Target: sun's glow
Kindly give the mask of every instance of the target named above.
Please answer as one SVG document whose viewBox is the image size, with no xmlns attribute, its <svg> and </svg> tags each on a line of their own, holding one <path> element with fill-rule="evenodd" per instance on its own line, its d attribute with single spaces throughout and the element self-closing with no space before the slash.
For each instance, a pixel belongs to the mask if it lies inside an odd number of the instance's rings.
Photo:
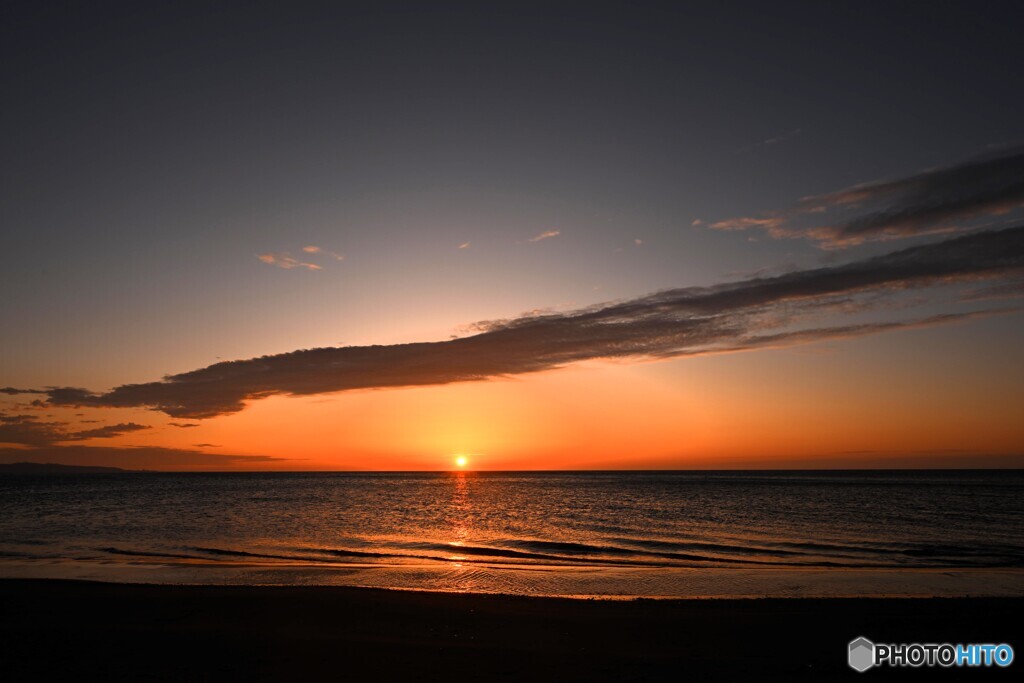
<svg viewBox="0 0 1024 683">
<path fill-rule="evenodd" d="M 455 457 L 455 463 L 457 467 L 461 468 L 465 468 L 468 463 L 468 458 L 463 455 L 459 455 Z"/>
</svg>

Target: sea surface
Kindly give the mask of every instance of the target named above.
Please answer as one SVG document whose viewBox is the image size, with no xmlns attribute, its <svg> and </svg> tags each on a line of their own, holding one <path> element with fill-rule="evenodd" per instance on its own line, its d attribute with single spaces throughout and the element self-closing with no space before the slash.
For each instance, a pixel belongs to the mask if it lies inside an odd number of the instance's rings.
<svg viewBox="0 0 1024 683">
<path fill-rule="evenodd" d="M 0 476 L 0 576 L 60 577 L 172 583 L 335 584 L 411 589 L 605 597 L 694 597 L 790 595 L 1024 595 L 1024 471 L 791 471 L 781 472 L 146 473 Z"/>
</svg>

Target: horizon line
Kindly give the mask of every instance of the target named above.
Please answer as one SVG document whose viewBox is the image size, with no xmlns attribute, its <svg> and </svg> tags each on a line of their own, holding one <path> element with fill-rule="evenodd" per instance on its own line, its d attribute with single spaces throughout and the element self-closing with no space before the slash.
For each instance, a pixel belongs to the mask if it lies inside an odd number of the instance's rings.
<svg viewBox="0 0 1024 683">
<path fill-rule="evenodd" d="M 1024 472 L 1024 467 L 1017 466 L 997 467 L 959 467 L 955 466 L 941 467 L 859 467 L 765 468 L 628 468 L 538 469 L 441 469 L 419 470 L 370 470 L 348 469 L 296 470 L 266 469 L 199 469 L 193 470 L 131 469 L 114 466 L 92 465 L 70 465 L 58 463 L 42 463 L 24 461 L 13 463 L 1 463 L 0 469 L 21 465 L 44 467 L 54 467 L 71 470 L 99 469 L 130 473 L 187 474 L 430 474 L 525 474 L 592 473 L 695 473 L 724 472 L 747 473 L 826 472 L 996 472 L 1016 471 Z"/>
</svg>

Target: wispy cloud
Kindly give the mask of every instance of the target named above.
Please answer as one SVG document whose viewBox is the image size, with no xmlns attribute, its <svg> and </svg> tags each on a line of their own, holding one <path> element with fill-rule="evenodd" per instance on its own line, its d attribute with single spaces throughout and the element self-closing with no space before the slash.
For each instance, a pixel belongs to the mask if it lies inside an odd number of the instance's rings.
<svg viewBox="0 0 1024 683">
<path fill-rule="evenodd" d="M 322 264 L 325 258 L 341 262 L 345 257 L 341 254 L 316 245 L 307 245 L 301 248 L 305 260 L 294 257 L 288 252 L 267 252 L 258 254 L 257 258 L 264 263 L 283 269 L 293 269 L 297 268 L 315 271 L 323 270 L 323 266 L 308 259 L 317 258 Z"/>
<path fill-rule="evenodd" d="M 899 298 L 911 289 L 1018 280 L 1024 273 L 1024 225 L 1008 229 L 974 233 L 840 265 L 745 279 L 708 287 L 689 287 L 572 311 L 537 314 L 476 324 L 476 334 L 446 341 L 379 346 L 356 346 L 310 349 L 252 359 L 220 363 L 153 382 L 123 385 L 101 394 L 74 387 L 47 388 L 48 405 L 103 407 L 147 407 L 175 417 L 204 418 L 241 411 L 247 401 L 275 395 L 311 395 L 357 389 L 443 384 L 535 372 L 593 359 L 663 358 L 748 350 L 953 322 L 996 311 L 962 313 L 952 312 L 900 320 L 853 324 L 835 320 Z"/>
<path fill-rule="evenodd" d="M 67 422 L 45 422 L 32 415 L 18 414 L 0 414 L 0 443 L 8 443 L 31 446 L 39 446 L 68 441 L 82 441 L 95 438 L 108 438 L 147 429 L 149 426 L 133 423 L 122 423 L 84 430 L 71 430 Z"/>
<path fill-rule="evenodd" d="M 759 142 L 736 149 L 733 153 L 740 155 L 754 151 L 760 148 L 769 147 L 794 138 L 799 137 L 801 133 L 801 129 L 797 128 L 782 134 L 763 140 Z"/>
<path fill-rule="evenodd" d="M 469 241 L 459 244 L 457 249 L 466 249 L 470 248 L 471 244 Z"/>
<path fill-rule="evenodd" d="M 560 230 L 547 230 L 533 237 L 528 239 L 529 242 L 536 242 L 551 238 L 556 237 L 560 235 Z"/>
<path fill-rule="evenodd" d="M 345 258 L 342 254 L 314 245 L 309 245 L 304 247 L 303 246 L 303 251 L 310 254 L 322 254 L 339 261 Z"/>
<path fill-rule="evenodd" d="M 69 437 L 61 440 L 83 440 L 95 438 L 108 438 L 151 428 L 149 426 L 135 423 L 121 423 L 80 431 L 72 432 Z"/>
<path fill-rule="evenodd" d="M 197 423 L 187 423 L 171 422 L 167 424 L 172 427 L 181 428 L 192 428 L 201 426 Z"/>
<path fill-rule="evenodd" d="M 257 256 L 259 260 L 264 263 L 284 269 L 304 268 L 308 270 L 321 270 L 322 267 L 313 263 L 301 261 L 291 256 L 288 253 L 283 252 L 279 253 L 264 253 Z"/>
<path fill-rule="evenodd" d="M 281 461 L 286 459 L 259 455 L 209 454 L 188 449 L 136 446 L 104 446 L 77 444 L 75 442 L 119 436 L 149 429 L 145 424 L 123 423 L 76 431 L 67 422 L 41 421 L 32 415 L 0 413 L 0 463 L 31 461 L 36 462 L 81 465 L 111 465 L 129 468 L 184 469 L 207 469 L 228 468 Z M 220 446 L 208 444 L 196 444 L 193 448 L 215 448 Z"/>
<path fill-rule="evenodd" d="M 201 470 L 231 469 L 286 461 L 287 459 L 261 455 L 214 454 L 188 449 L 153 447 L 121 447 L 74 445 L 46 445 L 30 449 L 0 447 L 0 463 L 22 462 L 26 461 L 61 464 L 115 466 L 130 469 Z"/>
<path fill-rule="evenodd" d="M 723 230 L 763 229 L 774 238 L 808 238 L 827 248 L 839 248 L 870 241 L 978 229 L 980 222 L 1024 208 L 1024 148 L 1017 147 L 962 164 L 925 172 L 897 180 L 863 184 L 828 194 L 804 198 L 788 209 L 723 220 L 711 224 L 712 228 Z"/>
<path fill-rule="evenodd" d="M 993 284 L 987 284 L 964 293 L 962 299 L 966 301 L 978 301 L 1001 300 L 1016 298 L 1024 296 L 1024 278 L 1016 280 L 1011 279 Z"/>
</svg>

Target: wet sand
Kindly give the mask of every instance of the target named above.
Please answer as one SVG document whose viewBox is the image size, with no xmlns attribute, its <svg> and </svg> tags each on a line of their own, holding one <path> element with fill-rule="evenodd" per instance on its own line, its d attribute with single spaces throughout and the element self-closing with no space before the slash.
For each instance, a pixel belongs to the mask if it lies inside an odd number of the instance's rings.
<svg viewBox="0 0 1024 683">
<path fill-rule="evenodd" d="M 46 580 L 0 580 L 0 680 L 181 680 L 576 681 L 856 679 L 860 676 L 955 679 L 996 674 L 973 669 L 876 669 L 860 675 L 846 666 L 846 643 L 861 634 L 877 642 L 1007 642 L 1024 652 L 1023 598 L 652 600 L 610 601 L 393 591 L 339 587 L 157 586 Z"/>
</svg>

